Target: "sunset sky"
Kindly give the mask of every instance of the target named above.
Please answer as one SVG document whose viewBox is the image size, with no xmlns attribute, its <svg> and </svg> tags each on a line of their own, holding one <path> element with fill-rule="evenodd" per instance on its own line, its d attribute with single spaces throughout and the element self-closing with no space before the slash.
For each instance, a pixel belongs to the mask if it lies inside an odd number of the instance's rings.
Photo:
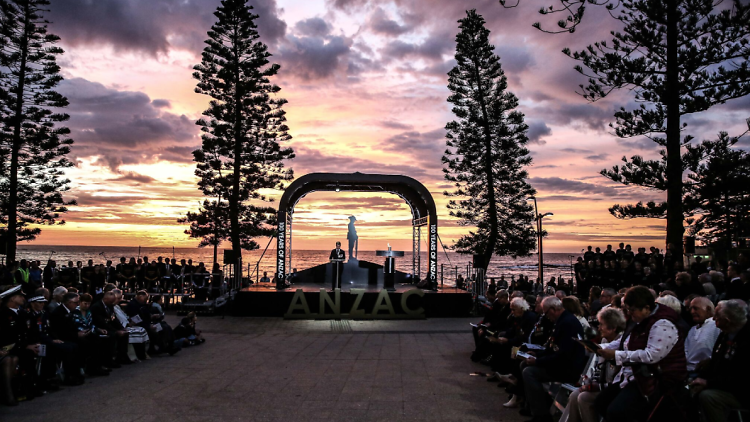
<svg viewBox="0 0 750 422">
<path fill-rule="evenodd" d="M 515 9 L 504 9 L 495 1 L 417 0 L 376 1 L 358 0 L 252 0 L 261 37 L 281 69 L 274 81 L 282 88 L 296 158 L 287 163 L 298 176 L 313 172 L 364 172 L 408 175 L 424 183 L 438 202 L 441 237 L 447 246 L 465 230 L 449 219 L 442 192 L 450 187 L 443 179 L 440 158 L 445 147 L 444 125 L 453 118 L 449 105 L 446 73 L 453 67 L 458 21 L 470 6 L 485 17 L 497 53 L 529 126 L 533 161 L 529 181 L 538 191 L 540 212 L 554 212 L 544 223 L 549 232 L 545 252 L 575 252 L 588 244 L 603 245 L 623 240 L 637 246 L 663 245 L 664 221 L 647 220 L 618 221 L 606 211 L 611 204 L 663 198 L 661 194 L 612 184 L 597 172 L 618 163 L 623 155 L 657 156 L 656 144 L 646 139 L 616 139 L 607 126 L 616 108 L 635 106 L 627 91 L 592 105 L 573 91 L 586 80 L 573 69 L 576 63 L 560 52 L 566 46 L 576 49 L 606 38 L 613 21 L 592 7 L 576 34 L 547 35 L 530 26 L 542 17 L 535 12 L 549 2 L 527 1 Z M 36 244 L 159 246 L 189 247 L 198 243 L 184 235 L 177 218 L 198 208 L 201 199 L 193 172 L 192 151 L 201 145 L 196 122 L 210 99 L 194 93 L 193 67 L 198 61 L 219 0 L 52 0 L 50 31 L 60 36 L 65 53 L 59 59 L 65 79 L 58 90 L 69 98 L 75 168 L 67 171 L 73 187 L 68 196 L 80 203 L 66 214 L 66 226 L 46 228 Z M 345 239 L 347 215 L 356 214 L 362 250 L 381 248 L 389 241 L 397 247 L 410 248 L 411 234 L 409 210 L 398 196 L 345 193 L 311 193 L 296 207 L 294 233 L 295 249 L 323 249 L 336 239 Z M 750 96 L 685 119 L 688 132 L 703 140 L 722 130 L 739 135 L 750 115 Z M 558 17 L 543 22 L 553 26 Z"/>
</svg>

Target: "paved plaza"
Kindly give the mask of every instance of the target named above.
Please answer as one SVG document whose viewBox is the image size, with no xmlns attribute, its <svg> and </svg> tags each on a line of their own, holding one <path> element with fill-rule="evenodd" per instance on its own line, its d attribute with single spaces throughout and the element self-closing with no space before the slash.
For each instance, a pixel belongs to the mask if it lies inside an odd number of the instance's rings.
<svg viewBox="0 0 750 422">
<path fill-rule="evenodd" d="M 473 371 L 486 371 L 487 367 L 471 362 L 469 358 L 473 345 L 469 323 L 473 319 L 434 319 L 415 321 L 288 321 L 278 318 L 201 317 L 198 323 L 208 341 L 204 345 L 186 349 L 172 357 L 154 357 L 148 361 L 117 369 L 108 377 L 87 378 L 84 386 L 69 387 L 11 408 L 0 406 L 0 421 L 68 421 L 84 422 L 177 421 L 452 421 L 521 421 L 517 411 L 501 408 L 508 395 L 481 377 L 469 376 Z M 170 316 L 170 324 L 176 323 L 178 317 Z"/>
</svg>

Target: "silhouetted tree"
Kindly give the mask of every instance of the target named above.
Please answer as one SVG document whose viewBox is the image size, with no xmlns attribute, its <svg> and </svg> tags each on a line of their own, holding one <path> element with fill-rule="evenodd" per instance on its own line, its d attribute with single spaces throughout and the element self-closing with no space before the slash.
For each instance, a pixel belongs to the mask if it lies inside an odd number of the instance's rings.
<svg viewBox="0 0 750 422">
<path fill-rule="evenodd" d="M 747 64 L 750 50 L 750 3 L 733 0 L 729 6 L 713 0 L 632 0 L 618 1 L 560 0 L 560 7 L 551 6 L 540 10 L 542 14 L 568 13 L 566 18 L 558 21 L 558 30 L 545 32 L 573 32 L 581 22 L 588 5 L 605 6 L 623 30 L 611 32 L 613 39 L 596 43 L 577 53 L 565 48 L 564 53 L 582 63 L 575 68 L 588 78 L 588 84 L 580 86 L 580 94 L 590 101 L 596 101 L 619 89 L 631 90 L 640 106 L 632 110 L 621 109 L 615 113 L 615 133 L 620 137 L 646 136 L 666 149 L 664 167 L 658 171 L 666 194 L 666 202 L 651 207 L 617 206 L 610 211 L 618 218 L 657 217 L 667 219 L 667 241 L 681 251 L 683 229 L 683 176 L 682 147 L 692 141 L 690 137 L 681 138 L 681 115 L 704 111 L 715 105 L 750 93 L 750 69 Z M 615 167 L 601 173 L 613 180 L 649 188 Z M 625 167 L 635 168 L 652 165 L 652 161 L 628 160 Z M 643 167 L 644 172 L 654 172 L 651 168 Z M 506 0 L 499 1 L 508 8 Z M 535 27 L 544 30 L 538 22 Z"/>
<path fill-rule="evenodd" d="M 698 217 L 691 224 L 691 231 L 706 244 L 713 244 L 730 249 L 733 242 L 738 242 L 750 234 L 750 163 L 750 154 L 743 150 L 735 147 L 738 138 L 729 137 L 727 133 L 721 132 L 716 141 L 705 141 L 696 148 L 691 148 L 695 153 L 696 159 L 690 164 L 686 187 L 685 206 Z"/>
<path fill-rule="evenodd" d="M 67 99 L 53 89 L 63 80 L 55 58 L 64 51 L 55 45 L 60 38 L 47 32 L 47 22 L 43 16 L 50 1 L 44 0 L 0 0 L 0 235 L 6 243 L 8 260 L 15 260 L 18 241 L 34 240 L 41 232 L 41 228 L 28 225 L 64 224 L 59 218 L 74 201 L 65 202 L 61 194 L 69 189 L 69 180 L 64 178 L 63 169 L 73 164 L 66 158 L 73 141 L 67 137 L 69 128 L 56 125 L 69 119 L 69 115 L 61 113 L 58 109 L 68 105 Z"/>
<path fill-rule="evenodd" d="M 218 262 L 218 246 L 229 237 L 229 220 L 228 203 L 217 198 L 216 200 L 204 200 L 202 206 L 197 213 L 188 212 L 186 216 L 177 220 L 181 223 L 189 223 L 191 227 L 183 232 L 193 238 L 200 239 L 199 247 L 213 246 L 213 263 Z"/>
<path fill-rule="evenodd" d="M 524 168 L 532 162 L 526 147 L 528 126 L 524 122 L 524 115 L 516 109 L 519 101 L 507 88 L 507 80 L 501 67 L 500 60 L 489 41 L 489 31 L 484 27 L 485 19 L 474 10 L 469 10 L 466 17 L 460 20 L 455 57 L 457 64 L 449 73 L 448 87 L 452 94 L 448 99 L 458 120 L 449 122 L 446 126 L 447 148 L 443 157 L 445 178 L 456 185 L 454 192 L 444 192 L 447 196 L 459 198 L 449 201 L 450 215 L 458 218 L 461 225 L 477 227 L 462 237 L 453 245 L 458 252 L 482 255 L 484 270 L 488 266 L 493 254 L 516 256 L 529 255 L 535 244 L 535 233 L 532 226 L 534 212 L 526 198 L 536 193 L 526 181 L 527 173 Z"/>
<path fill-rule="evenodd" d="M 273 234 L 272 208 L 254 205 L 250 201 L 267 201 L 260 191 L 264 189 L 283 188 L 282 184 L 293 177 L 292 170 L 284 168 L 283 160 L 295 157 L 291 148 L 281 148 L 279 143 L 291 139 L 282 107 L 287 101 L 274 96 L 281 90 L 268 79 L 279 71 L 279 64 L 269 65 L 267 46 L 258 40 L 259 36 L 255 22 L 258 15 L 253 14 L 246 0 L 223 0 L 215 13 L 218 20 L 208 33 L 207 47 L 203 51 L 201 64 L 195 66 L 194 78 L 198 80 L 196 92 L 212 97 L 210 107 L 203 113 L 208 118 L 197 121 L 202 131 L 202 149 L 194 151 L 194 160 L 198 163 L 196 173 L 200 178 L 199 187 L 207 197 L 216 198 L 216 206 L 205 206 L 201 213 L 214 213 L 206 218 L 211 224 L 228 226 L 228 234 L 217 233 L 214 242 L 228 237 L 236 255 L 241 256 L 241 249 L 254 249 L 258 247 L 253 237 Z M 228 201 L 226 207 L 222 204 L 221 199 Z"/>
</svg>

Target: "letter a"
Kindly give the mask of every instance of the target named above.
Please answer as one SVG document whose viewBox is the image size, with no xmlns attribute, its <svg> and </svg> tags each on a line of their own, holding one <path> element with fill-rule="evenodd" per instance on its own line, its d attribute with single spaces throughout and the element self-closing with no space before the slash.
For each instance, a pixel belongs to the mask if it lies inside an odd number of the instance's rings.
<svg viewBox="0 0 750 422">
<path fill-rule="evenodd" d="M 392 305 L 390 298 L 386 289 L 382 289 L 379 294 L 376 300 L 375 306 L 373 308 L 372 313 L 373 317 L 377 316 L 379 311 L 384 310 L 388 311 L 391 316 L 395 316 L 395 311 Z"/>
<path fill-rule="evenodd" d="M 302 289 L 297 289 L 293 297 L 290 305 L 285 316 L 286 317 L 292 317 L 295 310 L 302 310 L 306 316 L 310 316 L 310 310 L 306 300 Z"/>
</svg>

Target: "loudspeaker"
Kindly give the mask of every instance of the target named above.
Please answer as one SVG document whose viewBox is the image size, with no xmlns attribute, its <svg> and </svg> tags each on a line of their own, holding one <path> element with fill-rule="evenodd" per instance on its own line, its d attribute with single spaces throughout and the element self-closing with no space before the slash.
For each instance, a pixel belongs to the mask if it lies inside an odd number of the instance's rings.
<svg viewBox="0 0 750 422">
<path fill-rule="evenodd" d="M 236 255 L 234 252 L 234 250 L 230 249 L 228 250 L 226 249 L 222 252 L 224 253 L 223 258 L 223 264 L 226 265 L 235 264 L 237 259 Z"/>
<path fill-rule="evenodd" d="M 687 254 L 694 254 L 695 252 L 695 237 L 691 236 L 685 236 L 683 239 L 684 253 Z"/>
</svg>

